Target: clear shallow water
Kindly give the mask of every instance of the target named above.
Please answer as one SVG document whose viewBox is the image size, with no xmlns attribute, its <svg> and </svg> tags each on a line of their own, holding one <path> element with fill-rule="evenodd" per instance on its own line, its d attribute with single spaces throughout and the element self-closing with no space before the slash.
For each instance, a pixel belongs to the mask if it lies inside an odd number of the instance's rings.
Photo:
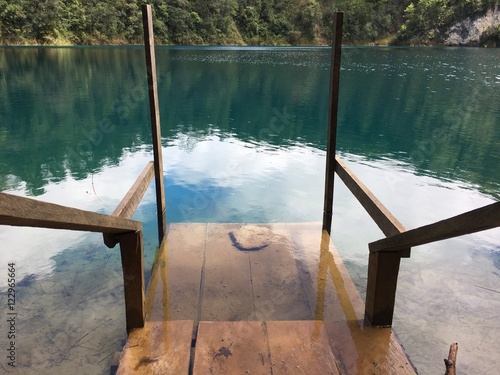
<svg viewBox="0 0 500 375">
<path fill-rule="evenodd" d="M 321 48 L 281 49 L 161 48 L 157 51 L 168 222 L 302 222 L 321 221 L 328 91 L 329 50 Z M 495 50 L 464 49 L 348 48 L 343 50 L 338 149 L 351 168 L 407 228 L 413 228 L 493 202 L 500 197 L 500 109 L 500 53 Z M 152 157 L 143 52 L 138 48 L 0 48 L 0 185 L 3 191 L 99 212 L 110 213 Z M 107 250 L 97 234 L 4 227 L 0 228 L 2 273 L 8 261 L 15 261 L 21 283 L 19 361 L 38 373 L 66 373 L 77 364 L 106 373 L 111 353 L 119 348 L 125 325 L 118 250 Z M 500 362 L 494 347 L 500 336 L 495 320 L 499 307 L 500 231 L 496 230 L 413 249 L 412 258 L 402 261 L 394 325 L 417 368 L 424 374 L 440 373 L 450 342 L 459 341 L 459 370 L 465 374 L 494 373 Z M 367 243 L 383 236 L 340 181 L 336 185 L 333 238 L 362 294 L 366 283 Z M 150 270 L 156 246 L 154 194 L 151 188 L 135 216 L 145 224 L 146 272 Z"/>
</svg>

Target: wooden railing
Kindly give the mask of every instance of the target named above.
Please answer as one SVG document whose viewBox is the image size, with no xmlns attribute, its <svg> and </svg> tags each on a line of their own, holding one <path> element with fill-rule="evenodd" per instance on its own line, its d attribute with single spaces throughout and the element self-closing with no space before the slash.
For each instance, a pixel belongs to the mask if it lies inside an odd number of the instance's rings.
<svg viewBox="0 0 500 375">
<path fill-rule="evenodd" d="M 331 60 L 329 114 L 327 140 L 325 183 L 325 192 L 323 216 L 323 229 L 330 235 L 332 225 L 334 174 L 338 175 L 386 236 L 386 238 L 369 244 L 369 252 L 367 290 L 365 308 L 365 319 L 374 326 L 392 326 L 398 275 L 401 258 L 411 257 L 411 247 L 472 233 L 500 226 L 500 201 L 484 207 L 444 220 L 412 230 L 407 230 L 343 162 L 336 154 L 337 116 L 339 92 L 341 48 L 342 34 L 342 13 L 336 13 L 334 17 L 332 52 Z"/>
<path fill-rule="evenodd" d="M 104 243 L 112 249 L 118 242 L 120 246 L 124 283 L 125 307 L 127 331 L 144 326 L 145 312 L 144 257 L 142 223 L 130 219 L 144 195 L 154 176 L 155 178 L 158 230 L 160 246 L 166 235 L 166 211 L 163 174 L 160 121 L 158 100 L 154 44 L 151 5 L 143 5 L 142 9 L 150 108 L 153 150 L 153 161 L 148 163 L 143 171 L 134 184 L 111 215 L 107 215 L 35 200 L 33 199 L 0 193 L 0 225 L 23 226 L 96 232 L 103 233 Z"/>
<path fill-rule="evenodd" d="M 153 162 L 150 162 L 120 203 L 112 215 L 107 215 L 35 200 L 29 198 L 0 193 L 0 225 L 23 226 L 57 229 L 62 229 L 103 233 L 105 244 L 112 249 L 118 242 L 120 245 L 124 284 L 126 323 L 127 331 L 144 326 L 145 313 L 143 244 L 142 223 L 130 219 L 151 182 L 153 177 Z"/>
<path fill-rule="evenodd" d="M 365 311 L 365 317 L 367 321 L 376 326 L 388 326 L 392 325 L 399 268 L 401 258 L 409 257 L 411 247 L 490 229 L 500 226 L 500 202 L 496 202 L 486 206 L 428 225 L 407 231 L 340 159 L 336 157 L 335 171 L 387 237 L 369 244 L 368 278 Z"/>
</svg>

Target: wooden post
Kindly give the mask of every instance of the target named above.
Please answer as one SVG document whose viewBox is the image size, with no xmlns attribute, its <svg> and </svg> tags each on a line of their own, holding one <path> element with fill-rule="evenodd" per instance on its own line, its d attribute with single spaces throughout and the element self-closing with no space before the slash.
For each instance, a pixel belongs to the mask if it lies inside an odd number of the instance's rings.
<svg viewBox="0 0 500 375">
<path fill-rule="evenodd" d="M 329 114 L 327 136 L 326 169 L 325 178 L 324 206 L 323 215 L 323 230 L 326 230 L 329 235 L 331 231 L 333 208 L 333 199 L 334 177 L 336 145 L 337 127 L 337 119 L 339 92 L 340 69 L 341 61 L 342 30 L 343 22 L 343 12 L 334 12 L 333 27 L 332 54 L 331 61 L 330 80 L 329 103 Z"/>
<path fill-rule="evenodd" d="M 365 312 L 365 318 L 372 326 L 391 326 L 393 318 L 397 283 L 401 256 L 401 252 L 378 252 L 369 254 L 368 273 Z"/>
<path fill-rule="evenodd" d="M 166 233 L 166 215 L 165 198 L 163 176 L 163 166 L 161 140 L 161 134 L 157 84 L 155 55 L 154 46 L 154 39 L 151 6 L 148 4 L 143 4 L 142 9 L 144 34 L 149 96 L 153 146 L 154 160 L 155 180 L 157 204 L 158 228 L 159 242 L 161 243 Z"/>
<path fill-rule="evenodd" d="M 126 316 L 126 322 L 127 332 L 134 328 L 140 328 L 144 327 L 145 317 L 145 292 L 144 287 L 145 283 L 144 279 L 143 244 L 143 238 L 142 231 L 123 234 L 119 236 L 124 283 L 125 304 Z"/>
</svg>

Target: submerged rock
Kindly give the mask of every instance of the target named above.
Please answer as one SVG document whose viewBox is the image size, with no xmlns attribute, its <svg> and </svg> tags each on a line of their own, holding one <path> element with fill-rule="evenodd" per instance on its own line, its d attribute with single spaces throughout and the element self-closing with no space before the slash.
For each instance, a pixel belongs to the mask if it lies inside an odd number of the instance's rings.
<svg viewBox="0 0 500 375">
<path fill-rule="evenodd" d="M 234 247 L 241 251 L 257 251 L 266 248 L 271 242 L 274 236 L 273 231 L 268 228 L 263 226 L 250 225 L 246 225 L 228 233 L 230 239 Z"/>
</svg>

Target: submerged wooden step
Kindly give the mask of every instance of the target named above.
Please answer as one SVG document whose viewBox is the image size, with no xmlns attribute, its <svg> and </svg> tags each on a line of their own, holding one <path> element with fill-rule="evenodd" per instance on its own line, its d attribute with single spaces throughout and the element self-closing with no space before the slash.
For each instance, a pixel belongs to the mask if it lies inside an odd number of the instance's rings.
<svg viewBox="0 0 500 375">
<path fill-rule="evenodd" d="M 272 375 L 303 374 L 311 374 L 334 375 L 340 374 L 337 365 L 336 361 L 329 345 L 329 341 L 322 321 L 272 321 L 266 323 L 269 346 L 273 371 Z"/>
<path fill-rule="evenodd" d="M 135 374 L 139 375 L 154 374 L 173 375 L 188 374 L 193 328 L 193 321 L 163 321 L 146 322 L 144 328 L 132 330 L 123 351 L 117 373 L 118 375 Z"/>
<path fill-rule="evenodd" d="M 222 375 L 253 374 L 268 374 L 279 375 L 310 374 L 339 375 L 335 359 L 329 346 L 328 339 L 322 321 L 273 321 L 269 322 L 247 321 L 239 322 L 200 322 L 198 330 L 194 362 L 194 375 L 205 375 L 218 374 Z"/>
<path fill-rule="evenodd" d="M 321 223 L 237 224 L 183 224 L 171 224 L 167 240 L 163 242 L 154 266 L 146 303 L 147 323 L 161 324 L 166 331 L 177 320 L 192 320 L 196 328 L 200 320 L 196 347 L 190 370 L 200 375 L 212 368 L 215 374 L 225 374 L 215 368 L 214 360 L 226 364 L 237 356 L 233 350 L 237 341 L 229 348 L 226 341 L 243 333 L 250 335 L 256 348 L 265 343 L 265 351 L 257 350 L 257 361 L 263 369 L 263 374 L 280 373 L 280 362 L 290 366 L 295 358 L 287 360 L 273 343 L 294 340 L 296 354 L 300 346 L 307 327 L 317 334 L 317 322 L 321 320 L 320 337 L 326 337 L 341 374 L 412 375 L 416 372 L 391 328 L 373 328 L 364 322 L 364 304 L 339 255 L 328 234 L 322 231 Z M 272 330 L 274 325 L 284 324 L 291 321 L 289 329 Z M 292 330 L 297 321 L 305 321 L 297 331 Z M 236 363 L 245 367 L 248 357 L 244 357 Z M 141 370 L 145 362 L 156 358 L 143 356 Z M 191 337 L 186 332 L 185 349 Z M 187 374 L 185 365 L 177 374 Z M 246 251 L 239 248 L 261 248 L 257 250 Z M 276 335 L 290 334 L 274 341 Z M 128 373 L 134 373 L 135 362 Z M 255 236 L 259 242 L 249 242 Z M 205 365 L 198 364 L 205 357 Z M 285 367 L 282 374 L 291 370 Z M 230 357 L 224 347 L 231 351 Z M 307 366 L 298 363 L 293 366 Z M 213 342 L 217 338 L 224 341 Z"/>
</svg>

